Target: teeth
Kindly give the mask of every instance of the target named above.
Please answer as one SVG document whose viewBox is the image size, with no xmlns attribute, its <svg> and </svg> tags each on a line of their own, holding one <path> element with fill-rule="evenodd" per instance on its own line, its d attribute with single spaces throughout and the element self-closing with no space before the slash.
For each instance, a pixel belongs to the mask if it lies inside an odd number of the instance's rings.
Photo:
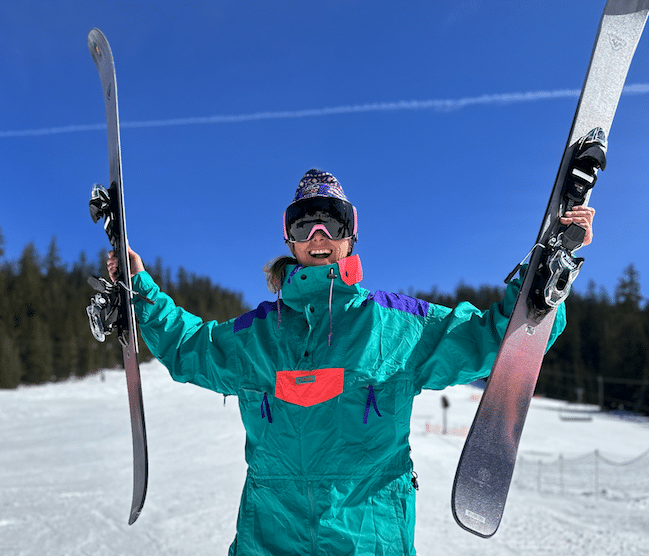
<svg viewBox="0 0 649 556">
<path fill-rule="evenodd" d="M 313 250 L 308 253 L 313 257 L 325 257 L 329 256 L 332 252 L 331 250 Z"/>
</svg>

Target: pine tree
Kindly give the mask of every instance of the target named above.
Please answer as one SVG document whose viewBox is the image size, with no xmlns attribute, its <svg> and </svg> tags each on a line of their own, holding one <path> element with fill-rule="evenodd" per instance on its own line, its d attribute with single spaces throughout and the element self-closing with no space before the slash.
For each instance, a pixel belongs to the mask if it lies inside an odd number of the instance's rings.
<svg viewBox="0 0 649 556">
<path fill-rule="evenodd" d="M 641 293 L 640 277 L 639 273 L 632 263 L 624 269 L 622 277 L 618 280 L 618 284 L 615 291 L 615 301 L 618 305 L 622 305 L 630 309 L 639 309 L 642 298 Z"/>
<path fill-rule="evenodd" d="M 9 265 L 0 264 L 0 388 L 14 388 L 20 384 L 22 373 L 22 368 L 20 354 L 15 339 L 15 328 L 13 314 L 13 307 L 11 303 L 12 297 L 9 290 L 12 279 L 11 269 Z M 4 239 L 0 229 L 0 258 L 4 257 Z"/>
<path fill-rule="evenodd" d="M 598 291 L 595 282 L 591 280 L 588 285 L 582 312 L 583 317 L 579 327 L 582 340 L 582 359 L 589 379 L 586 385 L 586 397 L 584 401 L 591 403 L 600 403 L 598 377 L 608 376 L 608 370 L 611 366 L 611 357 L 615 350 L 614 340 L 612 334 L 612 309 L 613 305 L 607 292 L 603 288 Z M 572 317 L 568 315 L 569 323 Z"/>
<path fill-rule="evenodd" d="M 56 238 L 52 237 L 44 263 L 45 277 L 43 301 L 43 306 L 45 310 L 43 317 L 51 332 L 52 350 L 52 369 L 55 379 L 64 379 L 69 377 L 76 365 L 76 358 L 69 334 L 72 324 L 70 317 L 70 293 L 68 289 L 68 274 L 61 260 Z"/>
<path fill-rule="evenodd" d="M 20 384 L 22 376 L 22 366 L 19 352 L 15 344 L 4 323 L 0 320 L 0 388 L 15 388 Z"/>
<path fill-rule="evenodd" d="M 52 380 L 54 378 L 53 367 L 53 342 L 50 333 L 50 328 L 42 318 L 35 316 L 29 320 L 27 334 L 22 337 L 21 353 L 22 357 L 24 371 L 23 376 L 23 382 L 34 384 L 38 384 Z"/>
<path fill-rule="evenodd" d="M 615 349 L 611 358 L 609 375 L 618 381 L 607 386 L 606 391 L 611 400 L 612 404 L 621 404 L 628 408 L 642 404 L 637 394 L 641 393 L 633 382 L 641 379 L 645 372 L 646 363 L 649 356 L 649 339 L 640 307 L 641 300 L 639 274 L 632 263 L 624 271 L 615 291 L 616 304 L 613 313 L 615 319 L 612 333 Z"/>
<path fill-rule="evenodd" d="M 643 382 L 637 394 L 637 403 L 634 411 L 641 411 L 646 414 L 649 414 L 649 353 L 645 358 L 643 367 L 641 373 L 641 378 Z M 642 318 L 644 333 L 647 338 L 649 338 L 649 304 L 647 304 L 642 312 Z"/>
</svg>

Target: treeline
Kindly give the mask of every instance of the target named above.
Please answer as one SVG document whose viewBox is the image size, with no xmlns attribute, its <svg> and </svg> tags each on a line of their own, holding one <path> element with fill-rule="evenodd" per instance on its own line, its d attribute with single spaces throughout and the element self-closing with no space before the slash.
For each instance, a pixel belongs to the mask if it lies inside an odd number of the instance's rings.
<svg viewBox="0 0 649 556">
<path fill-rule="evenodd" d="M 598 289 L 591 281 L 584 295 L 573 293 L 566 302 L 568 322 L 565 332 L 546 356 L 537 391 L 551 397 L 596 404 L 611 409 L 623 409 L 639 413 L 649 414 L 649 305 L 642 299 L 639 275 L 634 266 L 630 264 L 619 279 L 612 299 L 604 289 Z"/>
<path fill-rule="evenodd" d="M 0 232 L 0 296 L 0 388 L 13 388 L 20 384 L 33 384 L 66 379 L 72 376 L 83 376 L 99 369 L 122 366 L 121 346 L 113 333 L 103 343 L 95 340 L 90 331 L 86 310 L 94 291 L 87 283 L 88 276 L 106 276 L 105 265 L 107 252 L 102 250 L 95 261 L 89 261 L 84 254 L 70 267 L 62 263 L 55 239 L 53 239 L 45 256 L 40 255 L 32 243 L 25 247 L 18 261 L 8 262 L 3 260 L 3 240 Z M 156 280 L 181 306 L 206 320 L 214 319 L 223 321 L 247 311 L 241 295 L 212 284 L 211 279 L 191 274 L 181 269 L 173 279 L 170 270 L 163 267 L 161 259 L 146 267 Z M 150 360 L 151 354 L 140 339 L 140 361 Z"/>
<path fill-rule="evenodd" d="M 94 292 L 87 282 L 89 275 L 105 275 L 106 251 L 102 250 L 93 262 L 82 255 L 70 268 L 61 262 L 55 238 L 51 242 L 47 254 L 42 257 L 32 243 L 25 247 L 18 261 L 3 261 L 3 239 L 0 231 L 0 388 L 12 388 L 20 384 L 33 384 L 79 376 L 98 370 L 122 365 L 121 347 L 112 335 L 103 343 L 97 342 L 90 332 L 85 308 Z M 642 299 L 638 271 L 631 265 L 624 270 L 612 297 L 602 288 L 590 282 L 585 294 L 574 291 L 567 300 L 568 323 L 566 329 L 546 356 L 537 386 L 537 393 L 550 397 L 649 414 L 649 305 Z M 181 269 L 175 276 L 158 260 L 146 267 L 159 285 L 184 308 L 206 320 L 224 321 L 248 310 L 241 295 L 214 285 L 209 278 L 196 276 Z M 504 288 L 493 286 L 473 287 L 460 284 L 452 295 L 434 289 L 429 292 L 409 292 L 420 299 L 451 307 L 464 300 L 484 309 L 502 298 Z M 142 362 L 152 357 L 144 343 L 140 342 Z"/>
<path fill-rule="evenodd" d="M 598 288 L 594 282 L 589 283 L 585 294 L 573 291 L 566 302 L 567 316 L 567 327 L 545 358 L 536 389 L 537 394 L 568 401 L 596 404 L 607 409 L 624 409 L 639 413 L 649 414 L 649 305 L 642 299 L 639 273 L 631 264 L 623 271 L 612 298 L 603 288 Z M 428 293 L 414 293 L 417 297 L 452 307 L 461 301 L 469 301 L 483 310 L 502 298 L 505 288 L 486 286 L 476 288 L 460 285 L 453 294 L 444 294 L 434 290 Z"/>
</svg>

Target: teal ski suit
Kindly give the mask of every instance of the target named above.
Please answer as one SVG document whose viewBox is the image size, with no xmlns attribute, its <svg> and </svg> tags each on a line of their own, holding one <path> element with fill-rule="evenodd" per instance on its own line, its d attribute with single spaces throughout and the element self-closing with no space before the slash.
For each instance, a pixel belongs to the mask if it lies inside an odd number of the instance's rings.
<svg viewBox="0 0 649 556">
<path fill-rule="evenodd" d="M 248 470 L 240 505 L 236 536 L 228 554 L 300 556 L 379 555 L 414 555 L 415 502 L 409 444 L 410 419 L 414 396 L 424 389 L 440 390 L 450 385 L 470 383 L 489 374 L 520 285 L 519 279 L 510 282 L 503 300 L 484 312 L 465 302 L 451 309 L 405 296 L 378 291 L 373 293 L 359 287 L 361 272 L 358 255 L 331 265 L 315 267 L 288 267 L 280 301 L 261 303 L 255 310 L 224 323 L 206 322 L 178 307 L 163 293 L 145 271 L 134 276 L 134 288 L 156 302 L 154 306 L 135 301 L 142 336 L 154 355 L 168 368 L 175 381 L 192 383 L 228 395 L 237 395 L 247 437 L 245 451 Z M 559 307 L 550 345 L 565 327 L 565 308 Z"/>
</svg>

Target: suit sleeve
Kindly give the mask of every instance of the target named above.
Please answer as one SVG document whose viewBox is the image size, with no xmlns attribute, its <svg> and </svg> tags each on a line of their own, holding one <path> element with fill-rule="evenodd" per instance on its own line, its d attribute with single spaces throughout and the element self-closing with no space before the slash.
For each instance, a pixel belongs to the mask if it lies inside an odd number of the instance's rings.
<svg viewBox="0 0 649 556">
<path fill-rule="evenodd" d="M 239 379 L 239 363 L 232 321 L 221 323 L 214 321 L 207 322 L 177 306 L 169 296 L 163 293 L 147 272 L 140 272 L 133 279 L 133 288 L 154 301 L 154 306 L 136 298 L 134 305 L 142 337 L 154 356 L 163 363 L 170 373 L 173 379 L 179 382 L 187 382 L 228 395 L 236 395 Z"/>
<path fill-rule="evenodd" d="M 492 305 L 487 311 L 481 311 L 469 303 L 462 302 L 453 310 L 437 305 L 431 305 L 415 357 L 415 380 L 417 389 L 430 389 L 439 390 L 455 384 L 466 384 L 489 375 L 505 331 L 522 282 L 523 270 L 520 276 L 508 284 L 503 299 Z M 563 303 L 558 308 L 546 352 L 566 326 L 566 311 Z"/>
</svg>

